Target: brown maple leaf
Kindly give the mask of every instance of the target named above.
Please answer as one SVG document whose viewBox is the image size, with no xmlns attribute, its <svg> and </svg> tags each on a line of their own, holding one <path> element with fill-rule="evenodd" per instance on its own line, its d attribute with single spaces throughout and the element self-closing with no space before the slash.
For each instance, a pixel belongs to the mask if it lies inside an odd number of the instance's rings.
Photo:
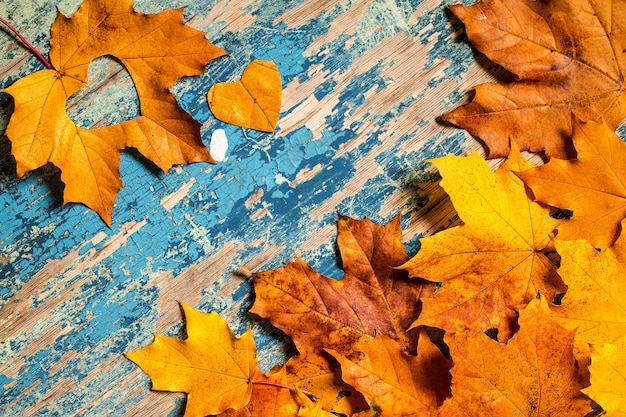
<svg viewBox="0 0 626 417">
<path fill-rule="evenodd" d="M 440 411 L 441 417 L 546 417 L 563 416 L 579 417 L 591 410 L 589 399 L 579 390 L 589 384 L 577 368 L 573 353 L 574 331 L 565 330 L 549 317 L 547 303 L 536 298 L 520 311 L 520 330 L 505 344 L 494 341 L 477 328 L 454 334 L 446 334 L 445 341 L 449 345 L 454 364 L 452 368 L 452 397 L 446 400 Z"/>
<path fill-rule="evenodd" d="M 463 330 L 476 325 L 483 330 L 498 328 L 500 341 L 506 341 L 515 330 L 515 309 L 528 303 L 540 291 L 550 299 L 566 290 L 553 264 L 542 252 L 551 249 L 550 235 L 559 221 L 549 217 L 549 209 L 531 201 L 522 182 L 513 172 L 532 167 L 514 147 L 508 158 L 494 173 L 478 154 L 474 153 L 466 157 L 448 156 L 432 160 L 442 175 L 441 185 L 449 195 L 464 224 L 421 239 L 421 248 L 417 255 L 403 266 L 411 276 L 424 278 L 434 282 L 442 282 L 441 288 L 432 295 L 422 298 L 423 306 L 421 314 L 415 324 L 438 327 L 451 332 Z"/>
<path fill-rule="evenodd" d="M 327 349 L 341 364 L 342 378 L 365 396 L 372 410 L 376 410 L 380 416 L 429 416 L 443 403 L 444 399 L 450 396 L 450 376 L 449 372 L 452 362 L 444 357 L 442 353 L 430 340 L 422 328 L 416 356 L 407 354 L 404 347 L 381 333 L 374 338 L 365 336 L 355 342 L 350 353 L 341 354 L 331 349 Z"/>
<path fill-rule="evenodd" d="M 573 123 L 573 140 L 577 153 L 577 159 L 565 160 L 553 158 L 547 164 L 517 173 L 532 190 L 536 200 L 560 208 L 573 210 L 573 216 L 559 225 L 558 239 L 569 240 L 584 238 L 598 248 L 606 248 L 615 241 L 621 229 L 620 223 L 626 216 L 626 144 L 605 123 L 585 122 L 575 119 Z"/>
<path fill-rule="evenodd" d="M 408 258 L 401 240 L 400 216 L 396 217 L 390 224 L 383 226 L 374 224 L 367 219 L 358 221 L 342 215 L 338 222 L 338 235 L 337 240 L 345 274 L 340 281 L 319 274 L 299 258 L 282 268 L 253 274 L 254 286 L 256 297 L 251 311 L 269 320 L 272 324 L 291 336 L 300 351 L 321 351 L 325 348 L 331 348 L 341 352 L 350 350 L 353 343 L 363 335 L 383 334 L 397 340 L 410 351 L 416 344 L 404 331 L 415 319 L 421 310 L 419 301 L 423 292 L 433 292 L 434 284 L 427 284 L 407 279 L 406 272 L 391 268 L 405 262 Z"/>
<path fill-rule="evenodd" d="M 564 158 L 574 156 L 569 141 L 571 135 L 571 112 L 581 119 L 599 121 L 603 116 L 611 130 L 615 129 L 626 114 L 625 85 L 626 65 L 626 7 L 622 0 L 556 0 L 546 1 L 524 0 L 485 0 L 468 7 L 457 5 L 451 6 L 452 12 L 464 22 L 469 39 L 477 49 L 515 75 L 517 80 L 506 83 L 489 83 L 477 86 L 473 101 L 446 114 L 442 118 L 464 129 L 485 142 L 492 158 L 507 156 L 509 149 L 509 139 L 513 139 L 522 149 L 537 152 L 544 151 L 550 157 Z"/>
<path fill-rule="evenodd" d="M 204 33 L 182 24 L 182 9 L 147 15 L 134 12 L 132 0 L 86 0 L 70 19 L 59 13 L 51 29 L 50 60 L 55 70 L 44 70 L 26 76 L 4 90 L 14 98 L 16 108 L 5 131 L 12 144 L 12 152 L 16 159 L 18 176 L 51 162 L 61 170 L 61 179 L 65 183 L 64 203 L 73 202 L 83 203 L 97 212 L 106 223 L 110 225 L 113 206 L 118 190 L 122 185 L 119 173 L 120 153 L 124 147 L 134 147 L 166 173 L 172 165 L 201 161 L 213 161 L 200 137 L 200 124 L 178 106 L 176 99 L 169 89 L 179 78 L 203 73 L 207 62 L 226 53 L 205 39 Z M 79 127 L 67 116 L 65 106 L 68 97 L 86 85 L 89 64 L 94 59 L 104 55 L 114 56 L 127 68 L 134 82 L 140 102 L 140 117 L 119 124 L 97 129 L 84 129 Z"/>
</svg>

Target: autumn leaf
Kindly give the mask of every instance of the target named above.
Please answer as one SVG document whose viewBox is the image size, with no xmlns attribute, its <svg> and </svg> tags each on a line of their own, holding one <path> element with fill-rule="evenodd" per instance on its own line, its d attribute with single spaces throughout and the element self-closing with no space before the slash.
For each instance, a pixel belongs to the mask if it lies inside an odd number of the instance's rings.
<svg viewBox="0 0 626 417">
<path fill-rule="evenodd" d="M 626 238 L 622 235 L 613 246 L 601 252 L 594 249 L 592 245 L 582 239 L 575 241 L 555 241 L 556 248 L 561 257 L 559 272 L 568 288 L 559 305 L 550 307 L 552 314 L 564 328 L 577 329 L 576 340 L 583 347 L 592 344 L 601 345 L 626 340 L 626 281 Z"/>
<path fill-rule="evenodd" d="M 250 63 L 245 69 L 240 81 L 235 82 L 219 83 L 211 87 L 207 95 L 209 106 L 215 117 L 219 120 L 239 126 L 267 132 L 274 132 L 279 116 L 282 96 L 282 84 L 280 74 L 275 64 L 268 61 L 257 60 Z"/>
<path fill-rule="evenodd" d="M 464 129 L 485 142 L 492 158 L 507 156 L 509 149 L 509 139 L 515 140 L 522 150 L 543 151 L 550 157 L 566 158 L 574 156 L 569 141 L 572 130 L 570 112 L 585 121 L 599 121 L 602 117 L 613 131 L 626 115 L 626 106 L 624 77 L 626 73 L 626 8 L 621 0 L 559 0 L 545 1 L 523 0 L 485 0 L 468 7 L 456 5 L 450 7 L 451 11 L 465 23 L 467 35 L 474 46 L 489 58 L 515 75 L 515 80 L 504 83 L 489 83 L 477 86 L 473 101 L 446 114 L 442 118 Z"/>
<path fill-rule="evenodd" d="M 590 368 L 591 378 L 591 386 L 582 391 L 599 404 L 600 404 L 606 413 L 606 417 L 621 416 L 626 412 L 626 348 L 623 344 L 618 345 L 608 344 L 603 345 L 591 345 L 591 364 Z"/>
<path fill-rule="evenodd" d="M 450 380 L 449 370 L 452 364 L 430 340 L 424 330 L 420 330 L 417 356 L 408 355 L 402 346 L 392 339 L 381 334 L 374 337 L 364 336 L 354 344 L 351 352 L 345 355 L 331 349 L 327 349 L 341 364 L 342 378 L 365 396 L 372 410 L 378 411 L 380 416 L 429 416 L 450 394 Z"/>
<path fill-rule="evenodd" d="M 182 392 L 188 393 L 185 417 L 193 417 L 217 414 L 221 417 L 264 417 L 270 414 L 274 417 L 313 416 L 328 416 L 327 409 L 349 416 L 367 407 L 361 395 L 342 381 L 337 372 L 315 356 L 295 357 L 265 374 L 257 368 L 255 346 L 250 329 L 239 338 L 235 336 L 226 323 L 217 313 L 204 314 L 187 305 L 181 303 L 186 319 L 187 339 L 180 339 L 157 334 L 152 344 L 136 352 L 125 354 L 127 358 L 135 362 L 151 378 L 154 390 Z"/>
<path fill-rule="evenodd" d="M 446 401 L 440 411 L 440 416 L 457 417 L 526 417 L 583 416 L 591 410 L 588 398 L 579 391 L 588 384 L 576 368 L 573 352 L 574 331 L 565 330 L 550 318 L 546 302 L 536 299 L 521 310 L 519 320 L 520 330 L 505 344 L 494 341 L 477 328 L 454 334 L 446 334 L 445 338 L 454 361 L 452 369 L 452 397 Z"/>
<path fill-rule="evenodd" d="M 441 185 L 449 195 L 464 224 L 421 239 L 421 248 L 417 255 L 401 267 L 407 270 L 411 276 L 444 283 L 436 293 L 422 298 L 423 306 L 421 314 L 414 325 L 425 325 L 437 327 L 453 332 L 467 329 L 475 325 L 484 330 L 497 327 L 499 340 L 504 341 L 511 336 L 515 328 L 516 309 L 532 300 L 540 291 L 550 299 L 565 290 L 553 264 L 542 252 L 551 248 L 550 235 L 559 221 L 549 217 L 549 209 L 531 201 L 528 197 L 523 182 L 512 172 L 532 167 L 513 146 L 509 157 L 494 173 L 478 154 L 474 153 L 466 157 L 448 156 L 432 160 L 442 175 Z"/>
<path fill-rule="evenodd" d="M 119 174 L 120 152 L 125 147 L 134 147 L 166 173 L 172 165 L 201 161 L 213 161 L 200 137 L 200 124 L 178 106 L 176 99 L 169 89 L 179 78 L 204 73 L 206 63 L 226 53 L 205 39 L 204 33 L 182 24 L 182 9 L 149 15 L 133 12 L 132 0 L 86 0 L 70 19 L 59 13 L 51 29 L 50 60 L 55 70 L 44 70 L 26 76 L 4 90 L 14 98 L 16 108 L 5 131 L 12 144 L 12 152 L 16 159 L 18 177 L 49 162 L 61 169 L 61 178 L 65 185 L 64 202 L 81 202 L 95 211 L 110 226 L 114 201 L 122 182 Z M 119 124 L 97 129 L 84 129 L 77 126 L 68 116 L 65 109 L 67 98 L 86 85 L 89 65 L 92 60 L 103 55 L 111 55 L 120 61 L 130 73 L 136 88 L 140 103 L 140 117 Z"/>
<path fill-rule="evenodd" d="M 237 410 L 230 408 L 219 414 L 219 417 L 265 417 L 269 415 L 273 417 L 291 417 L 295 416 L 300 408 L 300 404 L 289 389 L 279 387 L 287 383 L 286 378 L 286 373 L 284 367 L 280 367 L 267 375 L 258 370 L 250 377 L 253 382 L 249 402 L 244 406 Z"/>
<path fill-rule="evenodd" d="M 553 158 L 546 164 L 518 174 L 532 190 L 536 200 L 560 208 L 573 210 L 573 216 L 559 225 L 558 238 L 564 240 L 572 240 L 584 238 L 598 248 L 606 248 L 616 240 L 621 229 L 620 223 L 626 216 L 626 144 L 606 123 L 586 122 L 575 119 L 573 123 L 573 140 L 577 153 L 577 159 L 567 160 Z"/>
<path fill-rule="evenodd" d="M 406 273 L 392 268 L 405 262 L 408 258 L 401 240 L 400 216 L 396 217 L 390 224 L 383 226 L 374 224 L 367 219 L 357 220 L 344 216 L 339 216 L 337 241 L 345 273 L 341 281 L 326 277 L 316 272 L 300 258 L 279 269 L 254 273 L 253 278 L 256 297 L 251 311 L 269 320 L 272 324 L 291 336 L 300 351 L 308 350 L 321 352 L 326 347 L 342 352 L 350 349 L 352 344 L 363 335 L 384 334 L 411 350 L 415 343 L 404 331 L 418 316 L 420 308 L 419 300 L 423 292 L 433 291 L 434 285 L 407 279 Z"/>
<path fill-rule="evenodd" d="M 289 386 L 293 386 L 302 391 L 314 393 L 319 400 L 319 405 L 322 409 L 346 416 L 350 416 L 357 412 L 365 410 L 369 407 L 361 394 L 342 380 L 340 367 L 334 362 L 329 361 L 326 356 L 306 350 L 288 360 L 283 366 L 285 375 L 283 383 Z"/>
<path fill-rule="evenodd" d="M 209 414 L 218 414 L 230 408 L 237 410 L 248 404 L 252 391 L 251 377 L 258 374 L 256 362 L 256 350 L 250 329 L 240 338 L 236 338 L 224 320 L 216 313 L 205 314 L 181 303 L 186 320 L 187 339 L 180 339 L 156 334 L 152 344 L 136 352 L 126 354 L 127 358 L 139 365 L 144 372 L 150 376 L 152 383 L 152 389 L 162 391 L 187 392 L 187 400 L 185 417 L 203 417 Z"/>
</svg>

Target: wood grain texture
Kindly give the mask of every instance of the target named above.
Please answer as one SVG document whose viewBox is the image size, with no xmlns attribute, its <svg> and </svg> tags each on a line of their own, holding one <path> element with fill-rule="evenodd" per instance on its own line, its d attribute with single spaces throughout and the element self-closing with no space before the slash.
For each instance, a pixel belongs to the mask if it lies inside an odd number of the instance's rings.
<svg viewBox="0 0 626 417">
<path fill-rule="evenodd" d="M 435 118 L 463 101 L 472 86 L 498 76 L 482 57 L 476 57 L 466 40 L 461 25 L 446 11 L 447 0 L 298 0 L 136 0 L 136 10 L 151 14 L 168 8 L 185 7 L 185 21 L 231 55 L 209 63 L 206 75 L 181 80 L 173 89 L 181 105 L 203 124 L 203 139 L 207 145 L 215 128 L 225 129 L 230 144 L 224 161 L 216 165 L 200 163 L 175 167 L 166 176 L 132 149 L 125 152 L 120 166 L 124 185 L 116 201 L 111 229 L 106 227 L 95 213 L 80 205 L 61 205 L 62 186 L 56 169 L 46 166 L 17 180 L 7 137 L 0 140 L 0 416 L 180 416 L 185 404 L 182 395 L 149 392 L 149 379 L 121 354 L 149 344 L 154 333 L 181 334 L 181 316 L 176 299 L 206 311 L 215 310 L 226 317 L 238 334 L 251 326 L 260 351 L 261 367 L 268 369 L 294 352 L 288 341 L 264 321 L 246 314 L 252 298 L 250 281 L 237 272 L 240 265 L 255 271 L 278 267 L 296 252 L 322 273 L 340 278 L 334 247 L 336 212 L 385 223 L 401 211 L 409 254 L 416 253 L 418 238 L 456 221 L 454 210 L 437 182 L 436 170 L 424 160 L 481 146 L 462 131 L 437 123 Z M 238 80 L 247 64 L 256 59 L 273 60 L 283 78 L 283 100 L 278 127 L 273 134 L 255 132 L 218 122 L 209 112 L 205 94 L 214 83 Z M 68 114 L 82 126 L 92 127 L 115 123 L 137 116 L 137 100 L 130 78 L 120 63 L 101 57 L 90 65 L 90 84 L 68 103 Z M 0 3 L 0 15 L 7 18 L 46 55 L 49 47 L 49 31 L 58 7 L 67 16 L 75 11 L 81 0 L 10 0 Z M 0 28 L 0 89 L 43 66 L 6 31 Z M 0 131 L 4 131 L 12 110 L 12 99 L 3 93 L 0 97 Z"/>
</svg>

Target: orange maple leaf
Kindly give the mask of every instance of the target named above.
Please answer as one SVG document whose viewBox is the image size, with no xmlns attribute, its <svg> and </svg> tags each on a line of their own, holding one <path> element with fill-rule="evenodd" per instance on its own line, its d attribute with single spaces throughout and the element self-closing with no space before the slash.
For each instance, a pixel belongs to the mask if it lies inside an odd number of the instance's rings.
<svg viewBox="0 0 626 417">
<path fill-rule="evenodd" d="M 576 367 L 573 351 L 574 331 L 565 330 L 549 317 L 547 303 L 536 298 L 520 311 L 520 330 L 505 344 L 494 341 L 477 328 L 454 334 L 446 334 L 445 338 L 454 361 L 452 369 L 452 397 L 446 400 L 439 413 L 443 417 L 545 417 L 564 416 L 579 417 L 591 410 L 588 398 L 579 391 L 589 384 Z"/>
<path fill-rule="evenodd" d="M 466 130 L 486 143 L 491 158 L 506 156 L 509 150 L 509 139 L 515 140 L 522 150 L 543 151 L 550 157 L 566 158 L 573 155 L 569 139 L 571 135 L 571 112 L 581 119 L 597 121 L 603 117 L 611 129 L 615 129 L 626 114 L 625 78 L 626 74 L 626 9 L 621 0 L 596 1 L 592 0 L 559 0 L 545 1 L 523 0 L 485 0 L 468 7 L 457 5 L 451 6 L 451 11 L 465 23 L 468 36 L 474 46 L 492 60 L 514 74 L 517 80 L 506 83 L 489 83 L 477 86 L 473 101 L 446 114 L 443 118 Z"/>
<path fill-rule="evenodd" d="M 571 240 L 585 238 L 597 248 L 606 248 L 615 241 L 620 231 L 620 223 L 626 216 L 626 144 L 606 123 L 586 122 L 575 119 L 573 123 L 573 140 L 577 153 L 577 159 L 567 160 L 552 158 L 547 164 L 517 173 L 532 190 L 536 200 L 560 208 L 573 210 L 573 216 L 559 225 L 558 238 L 564 240 Z"/>
<path fill-rule="evenodd" d="M 15 110 L 10 120 L 6 133 L 12 143 L 12 152 L 16 159 L 18 176 L 51 162 L 61 170 L 61 179 L 65 183 L 64 202 L 80 202 L 96 211 L 110 226 L 113 206 L 118 190 L 122 185 L 119 173 L 120 153 L 124 147 L 134 147 L 166 173 L 172 165 L 201 161 L 213 161 L 200 137 L 200 124 L 178 106 L 176 99 L 169 89 L 179 78 L 203 73 L 207 62 L 226 53 L 205 39 L 204 33 L 182 24 L 182 9 L 147 15 L 134 12 L 132 0 L 86 0 L 70 19 L 59 13 L 51 29 L 51 41 L 50 60 L 55 70 L 44 70 L 26 76 L 4 90 L 14 98 Z M 134 82 L 140 102 L 140 117 L 115 125 L 91 130 L 78 127 L 66 114 L 67 98 L 86 85 L 89 64 L 94 59 L 104 55 L 114 56 L 127 68 Z"/>
<path fill-rule="evenodd" d="M 421 248 L 417 255 L 403 266 L 411 276 L 444 283 L 435 294 L 422 298 L 423 306 L 421 314 L 415 324 L 432 326 L 455 332 L 476 325 L 483 330 L 498 328 L 500 341 L 508 340 L 515 328 L 515 309 L 528 303 L 540 291 L 551 299 L 565 290 L 553 264 L 542 252 L 551 248 L 550 235 L 559 221 L 549 217 L 549 209 L 531 201 L 522 182 L 513 172 L 532 167 L 513 146 L 508 159 L 494 173 L 478 154 L 474 153 L 466 157 L 448 156 L 432 160 L 442 175 L 441 185 L 449 195 L 464 224 L 421 239 Z"/>
<path fill-rule="evenodd" d="M 450 394 L 450 378 L 449 371 L 452 364 L 430 340 L 422 328 L 419 339 L 417 356 L 408 355 L 398 342 L 382 334 L 375 337 L 364 336 L 353 345 L 350 353 L 342 354 L 332 349 L 327 349 L 341 364 L 342 378 L 365 396 L 372 410 L 376 410 L 380 416 L 429 416 Z"/>
<path fill-rule="evenodd" d="M 363 335 L 375 336 L 380 333 L 397 340 L 410 351 L 416 343 L 404 331 L 417 317 L 420 307 L 419 300 L 423 292 L 434 291 L 434 285 L 407 279 L 406 272 L 392 269 L 409 259 L 401 241 L 400 216 L 386 226 L 377 225 L 367 220 L 355 220 L 342 215 L 338 222 L 338 235 L 337 240 L 345 274 L 340 281 L 319 274 L 299 258 L 282 268 L 253 274 L 254 286 L 256 297 L 251 311 L 269 320 L 272 324 L 291 336 L 300 351 L 319 351 L 328 348 L 344 351 Z"/>
</svg>

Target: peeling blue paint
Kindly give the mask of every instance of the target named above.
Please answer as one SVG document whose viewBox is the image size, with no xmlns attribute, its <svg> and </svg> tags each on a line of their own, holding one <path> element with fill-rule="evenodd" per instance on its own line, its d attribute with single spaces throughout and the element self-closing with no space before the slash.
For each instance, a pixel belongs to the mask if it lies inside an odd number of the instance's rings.
<svg viewBox="0 0 626 417">
<path fill-rule="evenodd" d="M 0 375 L 0 396 L 2 396 L 4 394 L 5 390 L 5 386 L 13 381 L 13 379 L 9 378 L 4 375 Z"/>
<path fill-rule="evenodd" d="M 386 222 L 398 211 L 419 205 L 417 196 L 391 214 L 383 211 L 392 196 L 410 189 L 424 179 L 425 159 L 463 151 L 466 138 L 462 132 L 432 136 L 418 151 L 403 151 L 430 121 L 417 118 L 408 133 L 387 132 L 389 122 L 411 113 L 417 102 L 447 81 L 458 82 L 472 62 L 472 49 L 461 40 L 449 41 L 454 29 L 443 4 L 425 12 L 412 27 L 407 21 L 422 1 L 373 0 L 358 25 L 304 57 L 312 42 L 327 34 L 338 15 L 357 3 L 350 1 L 341 2 L 296 28 L 275 20 L 285 12 L 303 2 L 260 0 L 249 6 L 256 22 L 239 32 L 230 31 L 225 21 L 196 24 L 216 44 L 231 54 L 207 64 L 207 74 L 182 80 L 172 89 L 182 106 L 203 124 L 202 135 L 207 145 L 213 129 L 224 128 L 230 144 L 226 161 L 216 165 L 197 163 L 162 173 L 135 151 L 123 152 L 120 169 L 124 185 L 117 198 L 111 228 L 107 228 L 95 213 L 80 205 L 62 205 L 62 186 L 54 169 L 44 167 L 17 180 L 8 140 L 0 138 L 0 256 L 9 262 L 0 261 L 0 309 L 36 276 L 76 252 L 77 262 L 103 258 L 78 271 L 66 265 L 45 284 L 46 295 L 39 300 L 39 287 L 14 304 L 28 303 L 30 314 L 55 299 L 64 298 L 45 320 L 7 341 L 8 348 L 0 348 L 0 364 L 16 359 L 33 340 L 43 343 L 35 354 L 25 358 L 14 379 L 0 374 L 0 407 L 15 416 L 44 400 L 54 388 L 72 381 L 76 385 L 52 404 L 39 408 L 36 415 L 122 415 L 143 397 L 126 398 L 116 383 L 136 368 L 122 360 L 92 380 L 87 376 L 99 371 L 99 365 L 150 342 L 158 319 L 159 287 L 151 285 L 153 277 L 168 270 L 173 279 L 219 251 L 228 242 L 242 243 L 243 250 L 233 253 L 232 268 L 208 275 L 199 308 L 229 313 L 237 334 L 252 326 L 263 369 L 268 369 L 295 352 L 287 337 L 248 312 L 252 289 L 249 280 L 242 280 L 229 295 L 219 293 L 224 282 L 232 280 L 231 270 L 259 256 L 268 246 L 284 248 L 263 267 L 280 267 L 315 231 L 336 222 L 336 212 Z M 323 118 L 324 124 L 316 133 L 311 126 L 281 126 L 281 121 L 297 114 L 306 97 L 284 109 L 276 134 L 253 132 L 214 120 L 204 98 L 213 83 L 236 80 L 253 59 L 273 59 L 279 67 L 285 88 L 312 79 L 316 67 L 328 74 L 312 93 L 318 101 L 335 94 L 340 100 Z M 394 86 L 386 71 L 398 64 L 383 56 L 370 68 L 354 68 L 355 61 L 386 39 L 404 31 L 428 46 L 427 70 L 445 62 L 442 77 L 431 80 L 424 91 L 405 91 L 387 112 L 369 107 L 366 91 L 376 94 Z M 88 111 L 76 109 L 74 116 L 86 125 L 103 117 L 113 123 L 133 114 L 136 100 L 128 88 L 107 102 L 100 102 Z M 57 1 L 41 2 L 31 25 L 15 3 L 7 6 L 9 18 L 23 26 L 39 46 L 46 50 Z M 357 175 L 356 163 L 392 138 L 395 142 L 393 148 L 378 152 L 373 158 L 383 173 L 371 176 L 358 194 L 346 196 L 316 219 L 310 213 L 343 192 Z M 338 267 L 332 240 L 301 255 L 322 273 L 339 279 L 343 273 Z M 10 70 L 0 81 L 2 88 L 42 66 L 30 57 L 24 66 Z M 204 14 L 222 2 L 215 0 L 176 2 L 176 7 L 192 3 L 185 11 L 187 18 Z M 168 211 L 160 202 L 194 179 L 189 191 Z M 102 81 L 114 65 L 105 60 L 93 64 L 94 77 Z M 13 45 L 0 58 L 0 68 L 24 52 Z M 0 120 L 6 121 L 12 102 L 4 93 L 0 97 Z M 466 93 L 457 89 L 443 99 L 442 105 L 449 108 Z M 68 352 L 77 353 L 54 373 L 49 370 Z M 144 2 L 142 8 L 161 9 L 172 2 Z M 299 182 L 298 174 L 317 169 L 311 178 Z M 115 238 L 121 239 L 120 248 L 106 255 Z M 0 44 L 4 46 L 14 42 L 0 31 Z M 268 213 L 258 220 L 250 220 L 263 207 Z M 170 415 L 179 415 L 185 401 L 177 399 L 178 407 Z M 182 323 L 166 331 L 180 336 Z M 57 332 L 40 341 L 38 332 Z M 416 250 L 416 238 L 408 244 L 409 252 Z M 128 229 L 144 221 L 129 238 Z M 355 119 L 362 109 L 369 109 L 365 116 Z M 336 156 L 351 143 L 358 145 Z M 366 133 L 356 133 L 367 123 Z M 259 202 L 249 202 L 256 192 Z M 105 391 L 110 397 L 98 402 Z M 420 68 L 410 68 L 418 77 Z M 149 389 L 147 378 L 140 382 Z"/>
</svg>

